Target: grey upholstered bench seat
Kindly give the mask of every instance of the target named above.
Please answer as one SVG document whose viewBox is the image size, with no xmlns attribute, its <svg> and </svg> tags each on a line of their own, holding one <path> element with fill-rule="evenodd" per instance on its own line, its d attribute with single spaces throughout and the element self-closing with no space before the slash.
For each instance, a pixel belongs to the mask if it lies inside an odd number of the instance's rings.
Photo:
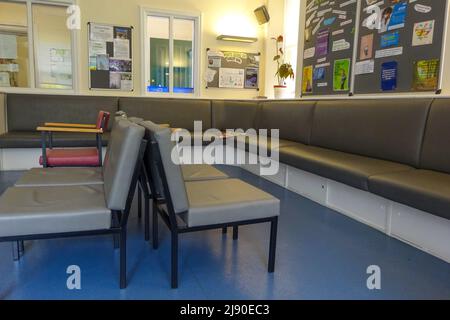
<svg viewBox="0 0 450 320">
<path fill-rule="evenodd" d="M 0 237 L 27 235 L 36 235 L 62 233 L 107 229 L 111 228 L 111 211 L 106 207 L 103 185 L 98 186 L 47 187 L 25 188 L 9 188 L 0 198 Z"/>
<path fill-rule="evenodd" d="M 90 185 L 98 185 L 104 183 L 103 179 L 102 168 L 33 168 L 23 174 L 21 178 L 15 184 L 16 187 L 27 187 L 50 186 L 67 186 Z"/>
<path fill-rule="evenodd" d="M 204 181 L 209 180 L 224 179 L 228 178 L 228 175 L 210 165 L 202 164 L 197 165 L 183 165 L 181 166 L 183 177 L 185 182 L 192 181 Z"/>
<path fill-rule="evenodd" d="M 36 131 L 13 131 L 0 135 L 0 149 L 9 149 L 32 148 L 41 148 L 41 133 Z M 72 133 L 64 133 L 62 134 L 54 134 L 53 141 L 53 146 L 57 148 L 82 147 L 97 147 L 95 135 Z M 102 142 L 103 146 L 107 146 L 110 135 L 111 133 L 107 132 L 102 135 Z"/>
<path fill-rule="evenodd" d="M 233 222 L 269 218 L 279 216 L 280 212 L 280 201 L 271 195 L 238 179 L 227 179 L 225 180 L 218 180 L 191 182 L 186 182 L 186 189 L 189 206 L 188 213 L 181 215 L 189 227 L 195 227 L 208 225 L 232 223 Z"/>
<path fill-rule="evenodd" d="M 265 156 L 270 156 L 272 148 L 272 139 L 269 137 L 264 140 L 259 138 L 258 139 L 252 138 L 251 139 L 247 138 L 245 145 L 245 152 L 252 152 L 256 150 L 258 155 Z M 279 139 L 278 145 L 273 147 L 279 151 L 280 148 L 285 147 L 291 146 L 295 146 L 297 143 L 293 141 L 283 139 Z M 238 143 L 237 147 L 243 150 L 243 145 Z M 262 152 L 264 148 L 265 152 Z"/>
<path fill-rule="evenodd" d="M 369 188 L 371 192 L 397 202 L 417 208 L 450 220 L 450 174 L 426 170 L 411 170 L 409 171 L 373 176 L 369 178 Z"/>
<path fill-rule="evenodd" d="M 365 191 L 369 191 L 368 181 L 370 176 L 390 173 L 410 171 L 414 168 L 409 166 L 389 161 L 376 159 L 338 151 L 316 147 L 308 146 L 299 143 L 295 146 L 282 147 L 280 150 L 280 161 L 296 168 L 316 174 L 320 176 L 340 182 Z"/>
</svg>

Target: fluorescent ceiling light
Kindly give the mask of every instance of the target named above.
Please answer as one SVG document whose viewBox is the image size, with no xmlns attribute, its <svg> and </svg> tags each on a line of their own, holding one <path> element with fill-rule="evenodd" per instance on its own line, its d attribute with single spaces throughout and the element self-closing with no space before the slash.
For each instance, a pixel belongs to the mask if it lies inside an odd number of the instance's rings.
<svg viewBox="0 0 450 320">
<path fill-rule="evenodd" d="M 217 40 L 228 41 L 238 42 L 253 43 L 258 41 L 258 39 L 253 37 L 232 36 L 230 36 L 232 35 L 219 35 L 217 38 Z"/>
</svg>

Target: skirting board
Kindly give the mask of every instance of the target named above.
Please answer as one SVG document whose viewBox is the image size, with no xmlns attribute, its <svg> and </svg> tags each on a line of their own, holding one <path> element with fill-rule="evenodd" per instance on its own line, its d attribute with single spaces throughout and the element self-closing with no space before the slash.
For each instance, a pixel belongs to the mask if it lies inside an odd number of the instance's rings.
<svg viewBox="0 0 450 320">
<path fill-rule="evenodd" d="M 0 171 L 15 171 L 28 170 L 35 167 L 39 167 L 39 158 L 42 154 L 42 149 L 38 148 L 32 148 L 28 149 L 0 149 Z M 107 148 L 103 148 L 103 157 L 105 154 Z"/>
<path fill-rule="evenodd" d="M 280 174 L 273 177 L 261 176 L 257 165 L 247 166 L 240 166 L 244 169 L 262 177 L 302 196 L 347 216 L 408 244 L 450 263 L 450 221 L 436 216 L 392 201 L 364 191 L 286 165 L 280 164 Z"/>
</svg>

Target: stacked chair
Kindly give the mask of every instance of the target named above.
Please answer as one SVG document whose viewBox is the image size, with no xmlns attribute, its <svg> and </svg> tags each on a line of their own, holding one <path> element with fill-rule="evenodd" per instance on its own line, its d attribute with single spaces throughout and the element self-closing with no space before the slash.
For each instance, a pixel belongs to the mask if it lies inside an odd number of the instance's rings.
<svg viewBox="0 0 450 320">
<path fill-rule="evenodd" d="M 169 128 L 136 118 L 127 119 L 126 115 L 119 115 L 115 118 L 103 168 L 84 167 L 50 168 L 36 168 L 26 172 L 13 188 L 8 189 L 0 198 L 0 242 L 12 242 L 14 259 L 19 259 L 23 251 L 23 241 L 31 240 L 99 235 L 113 235 L 115 247 L 120 249 L 120 288 L 126 288 L 126 251 L 127 225 L 132 202 L 138 186 L 139 208 L 141 212 L 142 192 L 145 197 L 145 238 L 149 241 L 150 217 L 150 201 L 153 212 L 153 248 L 158 249 L 158 220 L 160 216 L 171 232 L 171 288 L 178 288 L 178 250 L 180 234 L 205 230 L 233 228 L 233 239 L 238 240 L 238 226 L 262 223 L 271 223 L 268 273 L 274 272 L 278 221 L 280 210 L 280 201 L 269 194 L 238 179 L 232 179 L 212 166 L 204 165 L 179 165 L 179 159 L 172 159 L 172 152 L 176 144 L 171 139 L 172 132 Z"/>
<path fill-rule="evenodd" d="M 153 222 L 153 242 L 154 248 L 158 248 L 158 224 L 157 217 L 160 216 L 171 232 L 171 288 L 178 288 L 178 255 L 179 235 L 185 233 L 233 227 L 235 240 L 237 238 L 237 231 L 239 226 L 261 223 L 270 223 L 271 227 L 268 271 L 273 274 L 275 267 L 275 260 L 278 218 L 280 211 L 280 201 L 269 194 L 238 179 L 222 178 L 186 181 L 185 171 L 177 159 L 172 159 L 172 151 L 176 144 L 171 139 L 171 133 L 170 129 L 159 126 L 149 121 L 139 123 L 147 130 L 146 137 L 150 141 L 144 159 L 146 182 L 150 189 L 150 193 L 157 196 L 153 197 L 155 218 Z"/>
<path fill-rule="evenodd" d="M 59 123 L 46 123 L 42 126 L 36 129 L 42 133 L 42 155 L 39 162 L 44 167 L 102 167 L 102 141 L 101 137 L 108 127 L 110 117 L 110 113 L 104 111 L 100 111 L 97 119 L 96 124 L 81 124 Z M 63 134 L 67 133 L 96 134 L 96 148 L 53 148 L 53 133 Z"/>
<path fill-rule="evenodd" d="M 127 285 L 126 276 L 126 250 L 127 224 L 131 206 L 139 177 L 146 145 L 144 138 L 145 129 L 125 119 L 118 119 L 114 125 L 103 168 L 96 170 L 89 168 L 44 168 L 32 170 L 26 173 L 14 187 L 7 190 L 0 198 L 0 242 L 12 242 L 15 257 L 19 258 L 23 241 L 31 240 L 99 235 L 112 235 L 119 238 L 120 258 L 120 287 L 124 289 Z"/>
</svg>

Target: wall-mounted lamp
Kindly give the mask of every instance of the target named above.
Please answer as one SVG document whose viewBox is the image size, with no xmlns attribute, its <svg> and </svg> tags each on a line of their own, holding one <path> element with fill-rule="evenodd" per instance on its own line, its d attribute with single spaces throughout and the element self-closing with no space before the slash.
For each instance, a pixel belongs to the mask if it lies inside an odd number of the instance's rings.
<svg viewBox="0 0 450 320">
<path fill-rule="evenodd" d="M 258 39 L 253 37 L 234 36 L 228 35 L 219 35 L 217 38 L 217 40 L 227 41 L 240 42 L 249 43 L 253 43 L 258 41 Z"/>
</svg>

